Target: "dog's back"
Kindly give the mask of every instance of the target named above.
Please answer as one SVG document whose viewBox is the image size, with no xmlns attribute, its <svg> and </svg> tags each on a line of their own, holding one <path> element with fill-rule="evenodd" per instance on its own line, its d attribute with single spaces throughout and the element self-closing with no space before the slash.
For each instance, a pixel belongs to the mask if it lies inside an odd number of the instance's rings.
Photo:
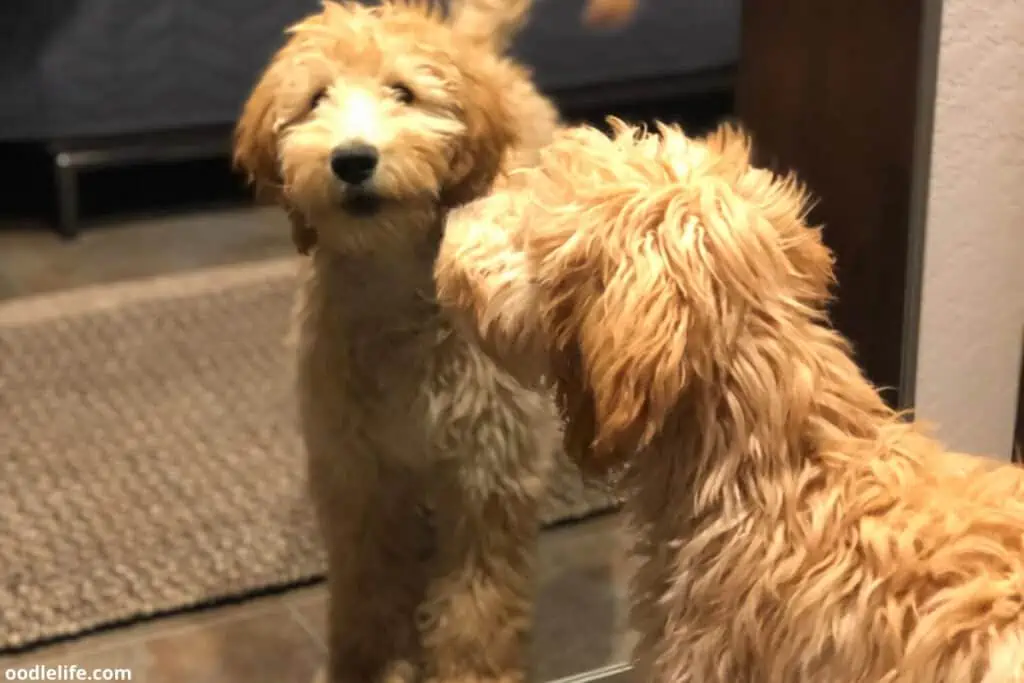
<svg viewBox="0 0 1024 683">
<path fill-rule="evenodd" d="M 895 681 L 966 683 L 1024 681 L 1024 481 L 1024 470 L 995 460 L 946 451 L 911 424 L 895 423 L 880 430 L 881 448 L 869 459 L 849 462 L 833 471 L 833 489 L 850 501 L 844 510 L 856 552 L 847 578 L 857 579 L 857 588 L 846 603 L 865 640 L 876 642 L 878 674 L 892 676 Z M 841 534 L 827 540 L 840 546 L 846 541 Z M 826 625 L 806 623 L 807 630 Z M 834 593 L 841 581 L 829 588 Z"/>
</svg>

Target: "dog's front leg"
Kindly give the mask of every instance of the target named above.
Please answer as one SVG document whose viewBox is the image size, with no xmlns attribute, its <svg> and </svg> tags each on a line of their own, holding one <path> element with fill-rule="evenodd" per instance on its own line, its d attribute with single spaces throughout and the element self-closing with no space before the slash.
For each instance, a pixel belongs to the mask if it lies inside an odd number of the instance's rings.
<svg viewBox="0 0 1024 683">
<path fill-rule="evenodd" d="M 536 500 L 508 500 L 500 491 L 466 490 L 475 485 L 453 473 L 451 479 L 463 479 L 457 483 L 449 481 L 438 499 L 437 516 L 439 550 L 436 574 L 421 616 L 427 680 L 431 683 L 519 683 L 524 680 L 524 642 L 532 621 L 532 569 L 537 530 Z"/>
<path fill-rule="evenodd" d="M 426 679 L 429 683 L 519 683 L 525 679 L 527 637 L 532 623 L 533 567 L 537 542 L 539 508 L 557 438 L 557 423 L 550 407 L 541 397 L 526 392 L 506 377 L 507 386 L 482 390 L 479 385 L 445 393 L 455 399 L 439 414 L 446 430 L 441 447 L 444 452 L 438 475 L 432 478 L 438 551 L 421 623 Z M 470 398 L 462 390 L 481 392 Z M 488 372 L 496 371 L 487 361 Z"/>
<path fill-rule="evenodd" d="M 414 612 L 424 597 L 431 538 L 430 524 L 414 502 L 422 496 L 419 479 L 409 473 L 381 466 L 361 467 L 356 462 L 340 463 L 336 454 L 327 463 L 312 459 L 311 488 L 327 550 L 328 617 L 327 632 L 328 660 L 326 669 L 317 680 L 326 683 L 414 683 L 418 674 L 419 645 Z M 353 459 L 366 457 L 366 453 L 358 453 Z"/>
</svg>

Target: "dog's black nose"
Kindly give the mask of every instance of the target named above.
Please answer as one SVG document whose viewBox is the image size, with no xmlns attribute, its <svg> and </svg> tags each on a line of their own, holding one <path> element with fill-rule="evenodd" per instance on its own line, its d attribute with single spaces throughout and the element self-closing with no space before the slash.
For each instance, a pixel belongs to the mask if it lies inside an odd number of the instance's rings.
<svg viewBox="0 0 1024 683">
<path fill-rule="evenodd" d="M 355 144 L 336 148 L 331 152 L 330 163 L 332 171 L 337 178 L 349 184 L 356 185 L 363 183 L 372 176 L 377 165 L 379 157 L 376 148 L 365 144 Z"/>
</svg>

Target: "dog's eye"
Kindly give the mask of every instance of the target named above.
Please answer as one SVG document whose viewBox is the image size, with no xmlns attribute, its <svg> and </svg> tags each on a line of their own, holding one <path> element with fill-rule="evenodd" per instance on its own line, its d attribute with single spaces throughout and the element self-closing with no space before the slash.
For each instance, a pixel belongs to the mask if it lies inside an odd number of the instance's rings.
<svg viewBox="0 0 1024 683">
<path fill-rule="evenodd" d="M 309 104 L 309 109 L 312 110 L 314 109 L 326 98 L 327 92 L 326 88 L 321 88 L 323 89 L 318 90 L 311 96 Z"/>
<path fill-rule="evenodd" d="M 395 83 L 390 86 L 390 89 L 396 99 L 403 104 L 410 104 L 414 102 L 415 96 L 411 89 L 406 85 L 402 83 Z"/>
</svg>

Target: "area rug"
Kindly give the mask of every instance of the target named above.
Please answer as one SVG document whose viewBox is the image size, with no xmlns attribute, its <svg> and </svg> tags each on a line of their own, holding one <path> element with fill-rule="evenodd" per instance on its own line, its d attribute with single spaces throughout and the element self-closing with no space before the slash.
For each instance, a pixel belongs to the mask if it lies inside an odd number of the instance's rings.
<svg viewBox="0 0 1024 683">
<path fill-rule="evenodd" d="M 305 496 L 302 453 L 297 432 L 286 335 L 297 264 L 292 258 L 26 298 L 0 304 L 0 652 L 10 652 L 113 625 L 315 581 L 324 572 L 324 558 Z M 586 488 L 568 466 L 559 475 L 544 515 L 548 524 L 580 518 L 608 509 L 613 503 L 605 491 Z"/>
</svg>

